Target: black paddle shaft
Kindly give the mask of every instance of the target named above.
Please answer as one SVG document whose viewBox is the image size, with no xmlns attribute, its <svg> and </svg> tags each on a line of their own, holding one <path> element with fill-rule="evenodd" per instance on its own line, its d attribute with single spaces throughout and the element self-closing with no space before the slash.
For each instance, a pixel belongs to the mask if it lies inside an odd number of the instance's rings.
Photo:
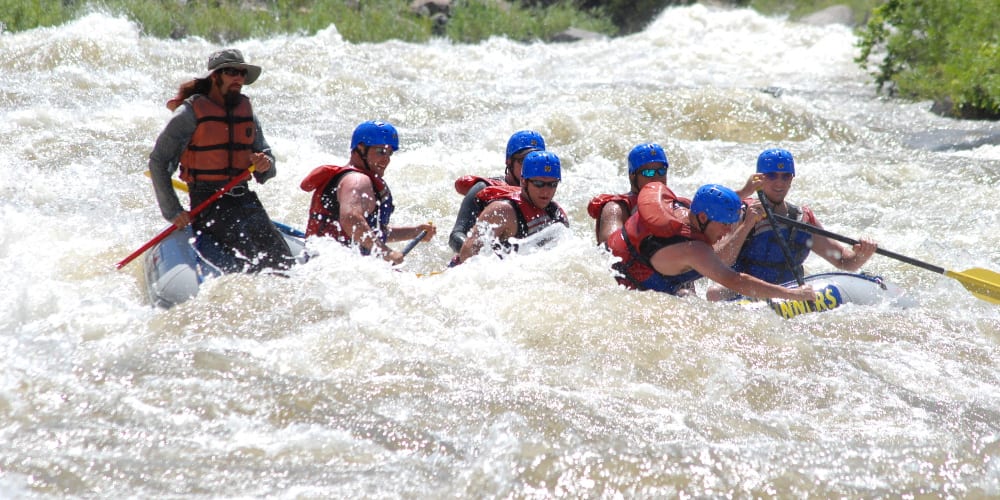
<svg viewBox="0 0 1000 500">
<path fill-rule="evenodd" d="M 405 256 L 417 246 L 422 239 L 426 236 L 427 232 L 426 230 L 423 230 L 405 246 L 402 253 Z"/>
<path fill-rule="evenodd" d="M 858 244 L 860 241 L 834 233 L 818 227 L 779 215 L 774 215 L 768 214 L 776 220 L 791 225 L 798 227 L 811 233 L 823 236 L 852 245 Z M 875 253 L 885 256 L 940 274 L 946 274 L 945 269 L 931 264 L 889 251 L 881 248 L 877 248 Z"/>
<path fill-rule="evenodd" d="M 787 243 L 779 231 L 774 219 L 774 215 L 765 198 L 763 191 L 757 191 L 758 198 L 768 218 L 768 222 L 771 226 L 773 235 L 779 245 L 785 260 L 787 266 L 794 276 L 797 283 L 800 287 L 804 285 L 804 280 L 800 271 L 793 261 L 791 253 Z"/>
</svg>

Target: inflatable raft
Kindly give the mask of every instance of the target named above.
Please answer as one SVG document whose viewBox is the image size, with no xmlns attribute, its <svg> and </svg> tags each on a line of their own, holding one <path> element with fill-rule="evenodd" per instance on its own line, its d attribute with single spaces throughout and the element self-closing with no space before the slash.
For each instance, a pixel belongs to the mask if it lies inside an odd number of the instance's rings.
<svg viewBox="0 0 1000 500">
<path fill-rule="evenodd" d="M 148 296 L 152 305 L 156 307 L 169 308 L 196 296 L 201 285 L 206 279 L 223 275 L 222 271 L 195 248 L 191 226 L 181 230 L 177 230 L 144 254 L 144 271 Z M 303 263 L 306 259 L 304 233 L 280 223 L 274 223 L 283 235 L 298 263 Z"/>
<path fill-rule="evenodd" d="M 740 297 L 731 300 L 747 307 L 756 308 L 768 308 L 784 318 L 792 318 L 805 313 L 830 311 L 846 304 L 868 305 L 889 304 L 895 307 L 910 307 L 917 304 L 902 289 L 878 276 L 837 272 L 806 276 L 803 281 L 814 288 L 817 299 L 813 302 L 772 299 L 764 301 Z M 787 287 L 798 286 L 794 281 L 783 285 Z"/>
</svg>

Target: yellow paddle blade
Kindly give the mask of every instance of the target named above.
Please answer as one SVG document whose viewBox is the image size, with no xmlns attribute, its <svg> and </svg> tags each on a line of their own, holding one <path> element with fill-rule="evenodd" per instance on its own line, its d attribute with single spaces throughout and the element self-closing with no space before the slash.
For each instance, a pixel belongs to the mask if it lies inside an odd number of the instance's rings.
<svg viewBox="0 0 1000 500">
<path fill-rule="evenodd" d="M 174 188 L 184 192 L 188 192 L 189 190 L 187 184 L 177 179 L 172 179 L 172 184 Z M 143 172 L 146 177 L 151 177 L 151 172 L 147 170 Z"/>
<path fill-rule="evenodd" d="M 961 282 L 964 287 L 980 299 L 1000 305 L 1000 273 L 981 268 L 973 268 L 960 272 L 946 270 L 944 274 Z"/>
</svg>

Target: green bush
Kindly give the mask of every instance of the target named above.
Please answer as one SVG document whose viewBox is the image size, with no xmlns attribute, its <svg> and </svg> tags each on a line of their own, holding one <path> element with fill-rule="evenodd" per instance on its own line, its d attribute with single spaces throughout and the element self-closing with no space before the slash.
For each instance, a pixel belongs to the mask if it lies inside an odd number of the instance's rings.
<svg viewBox="0 0 1000 500">
<path fill-rule="evenodd" d="M 973 118 L 1000 118 L 1000 4 L 994 0 L 890 0 L 874 10 L 868 23 L 860 32 L 858 44 L 862 51 L 856 61 L 864 68 L 874 68 L 873 75 L 880 91 L 915 99 L 932 99 L 940 103 L 951 103 L 944 111 L 949 115 Z"/>
</svg>

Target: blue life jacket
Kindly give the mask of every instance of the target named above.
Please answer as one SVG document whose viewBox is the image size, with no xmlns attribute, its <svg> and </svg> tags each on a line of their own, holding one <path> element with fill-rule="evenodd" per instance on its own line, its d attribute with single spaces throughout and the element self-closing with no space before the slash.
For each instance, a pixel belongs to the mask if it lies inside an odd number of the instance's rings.
<svg viewBox="0 0 1000 500">
<path fill-rule="evenodd" d="M 748 274 L 773 284 L 782 284 L 796 280 L 795 273 L 803 273 L 803 263 L 809 254 L 812 243 L 812 236 L 808 232 L 776 222 L 778 230 L 774 231 L 769 218 L 759 222 L 747 237 L 733 267 L 734 270 Z M 787 217 L 801 222 L 807 213 L 814 224 L 814 218 L 808 209 L 789 204 Z M 790 251 L 793 267 L 790 268 L 776 237 L 780 237 L 786 241 Z"/>
</svg>

